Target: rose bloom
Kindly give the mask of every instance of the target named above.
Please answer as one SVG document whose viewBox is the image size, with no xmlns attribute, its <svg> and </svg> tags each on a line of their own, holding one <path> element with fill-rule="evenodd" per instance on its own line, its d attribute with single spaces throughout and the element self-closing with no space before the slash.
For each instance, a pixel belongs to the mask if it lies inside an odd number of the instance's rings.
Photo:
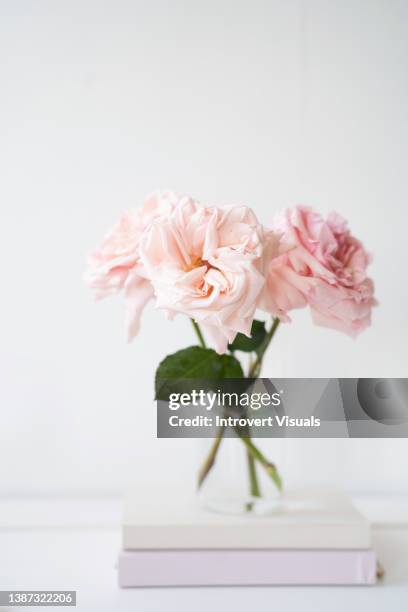
<svg viewBox="0 0 408 612">
<path fill-rule="evenodd" d="M 143 232 L 153 220 L 163 215 L 168 215 L 178 200 L 176 195 L 168 191 L 163 192 L 156 192 L 148 196 L 142 208 L 125 212 L 114 227 L 106 235 L 99 246 L 89 257 L 85 281 L 96 293 L 96 298 L 100 299 L 123 290 L 125 298 L 125 318 L 129 342 L 137 333 L 139 328 L 141 314 L 145 305 L 154 295 L 153 289 L 150 282 L 145 273 L 139 257 L 139 244 Z"/>
<path fill-rule="evenodd" d="M 258 298 L 264 285 L 263 266 L 264 245 L 268 236 L 250 209 L 244 206 L 219 208 L 202 207 L 188 197 L 183 197 L 169 216 L 155 220 L 144 233 L 140 245 L 140 258 L 154 288 L 157 307 L 165 309 L 170 319 L 177 313 L 183 313 L 198 322 L 211 339 L 218 353 L 224 353 L 238 332 L 249 336 Z"/>
<path fill-rule="evenodd" d="M 266 284 L 261 301 L 261 306 L 284 320 L 289 320 L 287 312 L 292 309 L 310 305 L 313 319 L 316 324 L 340 330 L 354 337 L 370 325 L 372 308 L 375 304 L 373 281 L 367 277 L 366 272 L 370 259 L 362 244 L 350 234 L 345 219 L 334 213 L 330 214 L 327 221 L 308 207 L 301 206 L 286 210 L 273 224 L 273 228 L 280 236 L 279 256 L 270 261 Z"/>
</svg>

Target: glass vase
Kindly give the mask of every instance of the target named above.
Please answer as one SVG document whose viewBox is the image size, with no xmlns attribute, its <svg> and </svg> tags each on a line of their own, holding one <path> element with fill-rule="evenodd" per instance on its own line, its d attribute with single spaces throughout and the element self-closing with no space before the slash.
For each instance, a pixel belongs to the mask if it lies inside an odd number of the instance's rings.
<svg viewBox="0 0 408 612">
<path fill-rule="evenodd" d="M 276 462 L 282 467 L 283 460 L 283 440 L 275 439 L 257 439 L 233 437 L 224 437 L 220 439 L 214 438 L 199 440 L 199 455 L 198 490 L 200 505 L 206 509 L 215 512 L 229 514 L 245 514 L 249 513 L 260 515 L 275 513 L 282 509 L 282 488 L 278 486 L 279 482 L 271 477 L 271 470 L 276 468 L 273 463 L 263 464 L 259 462 L 249 450 L 248 443 L 259 452 L 263 459 L 273 455 Z"/>
</svg>

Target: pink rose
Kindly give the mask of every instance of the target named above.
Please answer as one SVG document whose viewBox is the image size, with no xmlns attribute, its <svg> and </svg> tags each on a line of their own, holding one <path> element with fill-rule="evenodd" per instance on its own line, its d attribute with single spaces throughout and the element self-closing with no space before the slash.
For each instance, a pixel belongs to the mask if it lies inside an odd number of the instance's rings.
<svg viewBox="0 0 408 612">
<path fill-rule="evenodd" d="M 157 307 L 165 309 L 170 317 L 178 313 L 185 314 L 198 322 L 211 338 L 218 352 L 223 353 L 239 331 L 249 336 L 258 298 L 264 284 L 264 277 L 262 273 L 265 233 L 251 210 L 245 207 L 204 208 L 186 196 L 180 200 L 169 216 L 153 222 L 143 235 L 140 246 L 140 258 L 154 288 Z"/>
<path fill-rule="evenodd" d="M 139 256 L 139 244 L 143 232 L 154 219 L 164 215 L 168 215 L 177 201 L 177 196 L 171 192 L 156 192 L 148 196 L 142 208 L 125 212 L 121 217 L 119 221 L 105 237 L 100 245 L 91 255 L 88 262 L 88 270 L 85 277 L 87 284 L 96 291 L 96 298 L 100 299 L 117 292 L 124 290 L 126 315 L 126 324 L 129 342 L 137 334 L 139 327 L 141 314 L 145 305 L 153 296 L 153 289 L 146 275 Z"/>
<path fill-rule="evenodd" d="M 280 236 L 279 256 L 270 261 L 266 285 L 261 302 L 262 307 L 284 320 L 288 320 L 287 311 L 310 304 L 313 319 L 316 324 L 337 329 L 354 337 L 371 324 L 371 308 L 375 305 L 373 281 L 367 277 L 366 272 L 370 259 L 360 242 L 350 234 L 345 219 L 334 213 L 330 214 L 327 221 L 307 207 L 300 206 L 286 211 L 274 223 L 273 228 Z"/>
</svg>

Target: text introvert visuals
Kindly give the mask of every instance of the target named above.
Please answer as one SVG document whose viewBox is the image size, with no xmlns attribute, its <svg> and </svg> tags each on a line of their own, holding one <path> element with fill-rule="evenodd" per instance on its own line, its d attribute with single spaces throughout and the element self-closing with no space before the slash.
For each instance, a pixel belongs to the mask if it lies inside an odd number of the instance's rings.
<svg viewBox="0 0 408 612">
<path fill-rule="evenodd" d="M 175 411 L 188 406 L 204 408 L 207 412 L 224 407 L 225 415 L 198 415 L 191 417 L 173 415 L 169 416 L 169 426 L 174 427 L 284 427 L 320 427 L 320 419 L 314 416 L 306 417 L 293 417 L 275 414 L 261 417 L 253 416 L 246 414 L 235 414 L 236 410 L 243 409 L 255 411 L 265 408 L 275 408 L 281 405 L 280 393 L 276 392 L 270 394 L 266 392 L 259 393 L 208 391 L 202 389 L 181 393 L 171 393 L 169 397 L 168 406 L 170 410 Z"/>
</svg>

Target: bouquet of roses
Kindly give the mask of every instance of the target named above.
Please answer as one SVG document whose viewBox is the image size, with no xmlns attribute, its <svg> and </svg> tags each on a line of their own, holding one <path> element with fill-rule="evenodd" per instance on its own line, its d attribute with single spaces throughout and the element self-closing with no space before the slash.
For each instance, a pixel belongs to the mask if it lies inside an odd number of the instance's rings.
<svg viewBox="0 0 408 612">
<path fill-rule="evenodd" d="M 142 310 L 150 301 L 170 319 L 180 313 L 190 318 L 199 344 L 180 350 L 162 361 L 156 374 L 156 396 L 160 397 L 162 380 L 199 377 L 209 379 L 240 378 L 245 376 L 236 351 L 251 353 L 247 376 L 254 379 L 260 374 L 264 355 L 280 323 L 290 323 L 290 310 L 309 306 L 314 323 L 339 330 L 354 337 L 370 325 L 371 309 L 375 303 L 373 281 L 365 274 L 370 259 L 359 240 L 352 236 L 344 219 L 334 212 L 325 220 L 309 207 L 301 206 L 286 210 L 273 219 L 270 227 L 262 226 L 251 209 L 245 206 L 203 206 L 190 197 L 164 191 L 151 194 L 141 208 L 126 212 L 90 257 L 86 280 L 98 299 L 120 291 L 124 293 L 126 325 L 129 342 L 138 334 Z M 251 439 L 248 432 L 239 432 L 252 464 L 251 491 L 257 495 L 257 484 L 253 468 L 256 462 L 263 466 L 279 488 L 281 481 L 275 466 L 266 459 Z M 222 436 L 220 432 L 200 473 L 199 484 L 203 482 L 213 464 Z M 255 319 L 257 308 L 271 314 L 272 320 L 269 327 Z"/>
</svg>

